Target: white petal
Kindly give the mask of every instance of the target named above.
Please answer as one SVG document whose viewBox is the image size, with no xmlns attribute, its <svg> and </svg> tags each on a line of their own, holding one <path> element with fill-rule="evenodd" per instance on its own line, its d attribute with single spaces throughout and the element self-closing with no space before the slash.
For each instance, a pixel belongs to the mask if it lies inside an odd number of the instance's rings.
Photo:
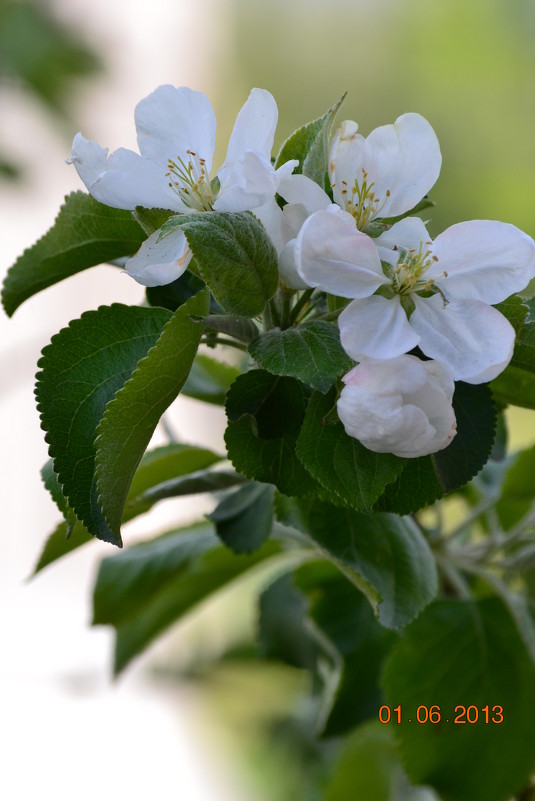
<svg viewBox="0 0 535 801">
<path fill-rule="evenodd" d="M 85 139 L 80 132 L 74 136 L 70 157 L 67 161 L 68 164 L 74 164 L 79 176 L 87 188 L 89 189 L 106 169 L 108 149 L 102 147 L 95 142 Z"/>
<path fill-rule="evenodd" d="M 297 271 L 296 267 L 295 252 L 296 239 L 292 239 L 285 245 L 280 254 L 278 265 L 279 273 L 288 287 L 295 289 L 305 289 L 309 287 L 303 280 Z"/>
<path fill-rule="evenodd" d="M 273 197 L 266 203 L 254 210 L 254 216 L 262 223 L 272 242 L 278 254 L 279 254 L 287 240 L 283 235 L 283 213 Z"/>
<path fill-rule="evenodd" d="M 290 204 L 301 204 L 307 208 L 309 214 L 321 210 L 325 209 L 331 204 L 331 200 L 327 194 L 318 184 L 302 174 L 292 174 L 279 180 L 278 193 Z"/>
<path fill-rule="evenodd" d="M 416 306 L 410 321 L 413 328 L 421 337 L 420 348 L 427 356 L 445 363 L 449 367 L 454 379 L 476 384 L 492 380 L 506 367 L 512 357 L 515 335 L 514 330 L 508 321 L 495 309 L 480 301 L 474 300 L 454 300 L 445 305 L 440 294 L 424 299 L 413 295 Z"/>
<path fill-rule="evenodd" d="M 135 256 L 128 260 L 125 266 L 126 271 L 137 281 L 144 286 L 156 286 L 168 284 L 175 280 L 184 273 L 192 255 L 185 236 L 181 229 L 177 229 L 161 239 L 159 229 L 149 236 Z"/>
<path fill-rule="evenodd" d="M 249 150 L 257 151 L 269 159 L 271 153 L 278 116 L 277 105 L 272 95 L 266 90 L 254 88 L 238 115 L 230 138 L 225 163 L 237 161 Z"/>
<path fill-rule="evenodd" d="M 237 212 L 255 209 L 263 205 L 273 198 L 277 190 L 278 180 L 274 169 L 269 160 L 260 153 L 249 151 L 238 161 L 225 163 L 217 175 L 220 181 L 220 190 L 217 198 L 213 205 L 214 210 L 224 212 Z"/>
<path fill-rule="evenodd" d="M 395 266 L 398 261 L 399 255 L 396 251 L 400 248 L 408 249 L 415 248 L 417 252 L 421 243 L 427 243 L 431 246 L 431 240 L 424 223 L 419 217 L 407 217 L 395 224 L 388 230 L 382 233 L 374 241 L 379 253 L 381 260 L 390 262 Z"/>
<path fill-rule="evenodd" d="M 353 301 L 341 314 L 338 321 L 343 349 L 355 360 L 360 361 L 364 358 L 375 359 L 390 359 L 408 352 L 418 345 L 420 338 L 411 326 L 397 296 L 391 300 L 378 296 L 373 296 L 368 298 Z"/>
<path fill-rule="evenodd" d="M 135 118 L 139 148 L 142 156 L 154 162 L 162 167 L 166 167 L 169 159 L 185 158 L 189 149 L 205 160 L 207 172 L 210 173 L 215 144 L 216 118 L 210 102 L 204 94 L 185 87 L 176 88 L 170 85 L 163 85 L 139 102 L 135 110 Z"/>
<path fill-rule="evenodd" d="M 494 304 L 523 289 L 535 275 L 535 243 L 532 238 L 513 225 L 501 222 L 484 220 L 461 222 L 449 228 L 437 237 L 434 243 L 433 251 L 438 260 L 429 271 L 429 276 L 435 276 L 440 286 L 457 298 L 478 299 L 490 304 Z"/>
<path fill-rule="evenodd" d="M 367 174 L 367 184 L 374 184 L 373 190 L 379 199 L 378 217 L 395 216 L 410 210 L 422 199 L 435 183 L 440 172 L 441 156 L 438 140 L 430 124 L 420 114 L 408 113 L 399 117 L 393 125 L 385 125 L 377 128 L 365 139 L 348 127 L 347 137 L 341 136 L 336 152 L 330 158 L 334 158 L 335 188 L 335 200 L 341 202 L 342 179 L 350 189 L 356 179 L 361 184 L 364 170 Z"/>
<path fill-rule="evenodd" d="M 132 209 L 139 205 L 149 208 L 162 208 L 187 213 L 192 212 L 168 185 L 168 181 L 162 168 L 150 161 L 127 149 L 120 148 L 108 157 L 107 169 L 93 185 L 90 189 L 92 195 L 101 202 L 117 208 Z"/>
<path fill-rule="evenodd" d="M 336 295 L 349 298 L 361 298 L 370 296 L 378 287 L 387 282 L 383 274 L 378 254 L 372 239 L 356 229 L 351 217 L 326 210 L 316 212 L 307 219 L 298 235 L 295 254 L 297 269 L 304 282 L 309 286 L 317 287 Z"/>
</svg>

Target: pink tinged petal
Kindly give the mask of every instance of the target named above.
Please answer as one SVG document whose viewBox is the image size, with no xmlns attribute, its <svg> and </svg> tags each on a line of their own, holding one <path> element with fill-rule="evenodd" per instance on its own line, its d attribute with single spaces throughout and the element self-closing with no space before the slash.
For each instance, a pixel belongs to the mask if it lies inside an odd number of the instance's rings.
<svg viewBox="0 0 535 801">
<path fill-rule="evenodd" d="M 325 210 L 316 212 L 308 218 L 302 227 L 297 239 L 295 255 L 298 273 L 308 286 L 318 287 L 330 293 L 347 298 L 364 298 L 372 295 L 378 287 L 387 282 L 382 271 L 381 264 L 373 240 L 356 229 L 350 216 Z"/>
<path fill-rule="evenodd" d="M 225 163 L 217 175 L 220 181 L 220 190 L 217 198 L 213 205 L 214 210 L 224 212 L 236 212 L 252 210 L 265 204 L 276 193 L 278 181 L 275 171 L 269 160 L 260 153 L 249 151 L 239 161 Z"/>
<path fill-rule="evenodd" d="M 269 159 L 270 158 L 278 116 L 278 110 L 274 97 L 266 90 L 254 88 L 238 115 L 230 138 L 225 163 L 239 160 L 249 150 L 257 151 Z"/>
<path fill-rule="evenodd" d="M 331 204 L 331 200 L 324 190 L 317 184 L 307 177 L 301 174 L 291 174 L 279 179 L 278 193 L 286 200 L 288 204 L 301 204 L 307 209 L 309 214 L 325 209 Z"/>
<path fill-rule="evenodd" d="M 427 356 L 445 363 L 449 368 L 455 380 L 461 380 L 474 384 L 484 383 L 493 379 L 506 367 L 512 357 L 515 335 L 514 330 L 505 317 L 492 307 L 478 300 L 454 300 L 445 305 L 440 294 L 425 299 L 412 295 L 416 306 L 410 320 L 412 327 L 421 336 L 420 348 Z"/>
<path fill-rule="evenodd" d="M 532 238 L 513 225 L 501 222 L 484 220 L 474 220 L 453 225 L 435 239 L 433 250 L 439 261 L 429 270 L 429 277 L 435 277 L 440 286 L 457 298 L 475 299 L 494 304 L 523 289 L 535 275 L 535 243 Z"/>
<path fill-rule="evenodd" d="M 192 256 L 185 236 L 181 229 L 177 229 L 160 240 L 160 230 L 156 231 L 148 237 L 135 256 L 127 261 L 125 268 L 129 275 L 144 286 L 154 286 L 165 285 L 175 280 L 184 273 Z"/>
<path fill-rule="evenodd" d="M 206 171 L 210 173 L 215 145 L 216 119 L 211 103 L 204 94 L 185 87 L 176 88 L 170 85 L 163 85 L 139 102 L 135 110 L 135 119 L 139 149 L 142 156 L 165 168 L 169 159 L 187 158 L 187 151 L 191 150 L 206 161 Z"/>
<path fill-rule="evenodd" d="M 341 314 L 338 321 L 342 347 L 353 359 L 360 361 L 367 358 L 380 360 L 391 359 L 406 353 L 418 345 L 420 338 L 411 326 L 397 296 L 390 300 L 380 296 L 373 296 L 369 298 L 352 301 Z"/>
</svg>

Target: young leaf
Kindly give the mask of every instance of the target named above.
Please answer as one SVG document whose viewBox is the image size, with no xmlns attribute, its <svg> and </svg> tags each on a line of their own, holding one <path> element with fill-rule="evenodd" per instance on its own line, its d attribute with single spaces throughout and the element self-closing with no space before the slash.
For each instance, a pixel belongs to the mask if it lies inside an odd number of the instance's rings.
<svg viewBox="0 0 535 801">
<path fill-rule="evenodd" d="M 39 365 L 41 372 L 37 374 L 36 397 L 51 456 L 65 497 L 78 518 L 94 536 L 119 545 L 121 540 L 109 528 L 97 503 L 96 482 L 94 478 L 95 433 L 107 403 L 131 375 L 138 362 L 156 342 L 170 315 L 166 310 L 123 306 L 115 303 L 110 307 L 101 307 L 96 311 L 87 312 L 53 337 L 51 343 L 44 348 Z"/>
<path fill-rule="evenodd" d="M 353 362 L 342 349 L 337 326 L 324 321 L 312 321 L 296 327 L 285 330 L 274 329 L 263 334 L 250 344 L 248 350 L 253 359 L 263 368 L 276 375 L 292 376 L 325 394 L 339 377 L 351 368 Z"/>
<path fill-rule="evenodd" d="M 108 526 L 116 538 L 120 540 L 120 529 L 124 506 L 133 477 L 161 415 L 176 398 L 188 375 L 199 344 L 202 328 L 190 320 L 190 316 L 207 314 L 209 297 L 206 288 L 181 306 L 166 324 L 153 348 L 137 366 L 131 377 L 107 406 L 103 417 L 97 428 L 95 470 L 98 487 L 98 502 Z"/>
<path fill-rule="evenodd" d="M 201 275 L 222 309 L 230 314 L 254 317 L 262 311 L 265 304 L 275 293 L 278 283 L 278 259 L 274 247 L 265 230 L 250 212 L 230 213 L 213 213 L 206 214 L 179 215 L 171 218 L 162 228 L 162 237 L 179 226 L 183 229 Z"/>
<path fill-rule="evenodd" d="M 277 157 L 275 167 L 279 167 L 288 160 L 296 159 L 300 162 L 294 172 L 303 174 L 324 188 L 328 164 L 328 148 L 329 138 L 333 121 L 345 97 L 345 94 L 321 117 L 296 130 L 284 143 Z"/>
<path fill-rule="evenodd" d="M 53 226 L 40 240 L 21 255 L 7 273 L 2 292 L 2 303 L 7 314 L 11 316 L 23 301 L 44 289 L 87 268 L 135 253 L 146 238 L 143 230 L 134 219 L 131 212 L 112 208 L 99 203 L 90 196 L 82 192 L 75 192 L 67 196 Z"/>
<path fill-rule="evenodd" d="M 343 500 L 344 504 L 360 511 L 369 511 L 388 483 L 394 481 L 404 467 L 406 461 L 390 454 L 379 454 L 371 452 L 355 439 L 347 435 L 341 423 L 330 424 L 325 422 L 325 418 L 334 406 L 336 394 L 334 389 L 325 397 L 317 391 L 311 398 L 297 443 L 297 455 L 305 467 L 319 483 Z"/>
<path fill-rule="evenodd" d="M 476 602 L 452 600 L 437 602 L 427 609 L 399 640 L 386 664 L 383 679 L 387 703 L 392 707 L 402 706 L 402 724 L 390 723 L 399 743 L 404 764 L 412 781 L 434 786 L 444 801 L 503 801 L 517 794 L 527 783 L 534 767 L 535 717 L 535 668 L 509 614 L 500 600 L 493 598 Z M 440 722 L 421 724 L 416 722 L 418 708 L 424 714 L 432 707 L 439 710 Z"/>
<path fill-rule="evenodd" d="M 251 555 L 237 556 L 224 547 L 214 533 L 211 525 L 201 524 L 169 533 L 130 548 L 113 557 L 105 558 L 101 563 L 94 592 L 94 624 L 112 624 L 117 630 L 114 672 L 118 673 L 160 633 L 203 600 L 264 560 L 277 554 L 280 550 L 279 544 L 273 541 L 265 544 L 262 549 Z"/>
<path fill-rule="evenodd" d="M 216 532 L 221 539 L 234 553 L 249 553 L 259 548 L 270 535 L 273 522 L 273 486 L 249 482 L 223 499 L 212 513 L 206 516 L 215 524 Z"/>
<path fill-rule="evenodd" d="M 366 595 L 381 624 L 387 628 L 399 628 L 408 624 L 431 602 L 437 593 L 438 583 L 435 561 L 427 542 L 416 525 L 410 519 L 388 514 L 365 515 L 349 509 L 340 509 L 313 499 L 292 499 L 277 495 L 275 505 L 277 517 L 283 523 L 303 531 L 310 536 L 323 556 L 331 562 L 356 586 Z"/>
<path fill-rule="evenodd" d="M 432 503 L 446 493 L 463 486 L 475 476 L 486 463 L 491 453 L 496 429 L 496 412 L 490 391 L 486 385 L 472 385 L 457 381 L 453 401 L 457 424 L 457 435 L 446 449 L 431 455 L 408 460 L 404 470 L 396 481 L 385 488 L 385 492 L 376 505 L 377 509 L 406 515 Z"/>
</svg>

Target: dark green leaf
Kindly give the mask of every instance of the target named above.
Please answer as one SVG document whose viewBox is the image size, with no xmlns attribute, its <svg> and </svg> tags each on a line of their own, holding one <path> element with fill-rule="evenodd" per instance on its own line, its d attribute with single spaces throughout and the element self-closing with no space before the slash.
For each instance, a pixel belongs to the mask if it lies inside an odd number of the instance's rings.
<svg viewBox="0 0 535 801">
<path fill-rule="evenodd" d="M 353 363 L 341 347 L 338 326 L 322 321 L 313 321 L 296 327 L 284 330 L 275 329 L 259 336 L 249 347 L 249 352 L 255 361 L 263 368 L 276 375 L 292 376 L 324 393 L 329 389 L 342 374 L 350 369 Z"/>
<path fill-rule="evenodd" d="M 11 316 L 22 302 L 42 290 L 84 269 L 134 253 L 146 238 L 142 228 L 133 220 L 132 212 L 112 208 L 99 203 L 90 196 L 82 192 L 74 192 L 67 197 L 51 229 L 34 245 L 22 254 L 7 273 L 2 292 L 2 303 L 7 314 Z"/>
<path fill-rule="evenodd" d="M 36 396 L 50 454 L 54 459 L 54 467 L 70 506 L 89 531 L 100 539 L 120 544 L 120 539 L 109 528 L 98 506 L 94 473 L 95 451 L 94 443 L 96 428 L 102 417 L 107 403 L 130 377 L 138 362 L 156 342 L 170 315 L 165 310 L 131 307 L 115 304 L 110 307 L 101 307 L 96 311 L 87 312 L 53 337 L 51 343 L 44 349 L 39 365 L 41 372 L 37 375 Z"/>
<path fill-rule="evenodd" d="M 523 328 L 529 309 L 522 299 L 519 295 L 513 295 L 495 306 L 498 311 L 507 318 L 517 333 Z"/>
<path fill-rule="evenodd" d="M 355 439 L 347 435 L 341 423 L 330 424 L 323 421 L 334 406 L 336 395 L 334 388 L 326 397 L 316 391 L 309 403 L 304 422 L 297 443 L 297 455 L 308 471 L 325 487 L 340 498 L 345 505 L 364 511 L 370 510 L 374 503 L 384 490 L 385 486 L 397 477 L 405 465 L 406 461 L 390 454 L 379 454 L 371 452 Z"/>
<path fill-rule="evenodd" d="M 496 505 L 496 509 L 501 525 L 507 530 L 520 521 L 528 512 L 535 501 L 535 446 L 520 453 L 509 468 L 505 476 L 500 497 Z"/>
<path fill-rule="evenodd" d="M 365 515 L 349 509 L 342 509 L 311 499 L 292 499 L 277 495 L 275 508 L 278 519 L 283 523 L 303 531 L 310 536 L 323 556 L 331 562 L 356 586 L 366 595 L 382 625 L 388 628 L 399 628 L 411 622 L 436 595 L 438 586 L 436 564 L 427 542 L 416 525 L 408 518 L 400 518 L 394 515 L 377 513 L 372 515 Z"/>
<path fill-rule="evenodd" d="M 216 360 L 204 354 L 197 354 L 188 377 L 182 389 L 182 394 L 202 401 L 219 405 L 224 405 L 227 392 L 230 386 L 242 372 L 236 367 Z"/>
<path fill-rule="evenodd" d="M 190 320 L 190 315 L 207 314 L 209 296 L 206 288 L 181 306 L 166 324 L 153 348 L 139 364 L 129 379 L 108 405 L 97 430 L 95 466 L 98 488 L 98 501 L 110 529 L 120 540 L 120 529 L 124 506 L 134 474 L 161 416 L 177 396 L 188 375 L 199 344 L 202 329 Z"/>
<path fill-rule="evenodd" d="M 252 482 L 246 484 L 223 499 L 212 513 L 206 516 L 215 524 L 216 532 L 221 539 L 234 553 L 249 553 L 259 548 L 270 535 L 273 522 L 273 486 Z"/>
<path fill-rule="evenodd" d="M 399 641 L 387 663 L 383 681 L 390 708 L 402 706 L 402 724 L 389 723 L 400 745 L 403 761 L 412 781 L 434 786 L 444 801 L 504 801 L 519 792 L 526 784 L 535 767 L 535 669 L 513 622 L 500 600 L 493 598 L 477 602 L 445 601 L 435 603 L 420 617 Z M 433 705 L 440 707 L 441 721 L 436 724 L 415 722 L 418 708 L 428 709 Z M 472 707 L 471 716 L 477 723 L 454 724 L 457 714 L 465 721 L 461 706 Z M 503 710 L 503 723 L 492 723 L 492 717 L 499 720 L 497 705 Z M 487 706 L 489 723 L 484 721 Z"/>
<path fill-rule="evenodd" d="M 203 325 L 205 329 L 218 332 L 235 338 L 244 342 L 250 342 L 258 337 L 258 329 L 254 322 L 249 317 L 212 314 L 209 317 L 199 318 L 199 322 Z"/>
<path fill-rule="evenodd" d="M 517 334 L 513 356 L 510 365 L 491 384 L 492 391 L 498 401 L 528 408 L 535 408 L 535 299 L 526 300 L 521 307 L 514 296 L 496 307 L 509 318 L 515 329 Z M 528 313 L 523 322 L 520 317 L 521 313 L 525 311 L 527 307 Z M 502 309 L 505 303 L 507 308 Z"/>
<path fill-rule="evenodd" d="M 62 488 L 55 470 L 54 472 L 53 460 L 49 459 L 45 464 L 41 470 L 41 477 L 45 486 L 59 510 L 63 515 L 66 525 L 66 537 L 68 538 L 73 528 L 77 521 L 76 516 L 73 511 L 69 506 L 67 500 L 63 494 Z"/>
<path fill-rule="evenodd" d="M 237 556 L 224 547 L 214 533 L 211 525 L 206 524 L 191 527 L 169 533 L 130 548 L 113 557 L 106 558 L 101 563 L 94 592 L 94 624 L 107 623 L 117 628 L 115 669 L 117 674 L 159 634 L 200 602 L 262 561 L 278 553 L 281 547 L 272 541 L 250 556 Z"/>
<path fill-rule="evenodd" d="M 149 209 L 139 206 L 133 211 L 133 216 L 136 221 L 142 228 L 147 236 L 148 237 L 157 230 L 161 228 L 168 219 L 175 213 L 165 209 L 159 209 L 153 208 Z"/>
<path fill-rule="evenodd" d="M 527 371 L 523 369 L 510 364 L 490 385 L 494 396 L 499 403 L 506 404 L 510 404 L 526 408 L 535 409 L 535 373 Z"/>
<path fill-rule="evenodd" d="M 403 514 L 408 514 L 434 502 L 445 494 L 464 485 L 478 473 L 488 460 L 494 441 L 496 425 L 496 412 L 488 385 L 472 385 L 457 381 L 453 401 L 457 422 L 457 435 L 446 449 L 431 455 L 409 460 L 399 478 L 385 489 L 384 495 L 379 499 L 376 508 Z"/>
<path fill-rule="evenodd" d="M 330 110 L 321 117 L 295 131 L 284 143 L 276 159 L 277 168 L 289 160 L 296 159 L 300 162 L 294 172 L 301 173 L 310 178 L 324 188 L 328 164 L 328 148 L 331 129 L 334 119 L 345 97 L 345 93 Z"/>
<path fill-rule="evenodd" d="M 228 392 L 226 406 L 229 421 L 225 434 L 225 440 L 230 458 L 235 468 L 248 477 L 264 483 L 272 483 L 288 494 L 305 494 L 316 491 L 317 486 L 295 455 L 295 444 L 306 406 L 306 400 L 303 386 L 294 378 L 278 377 L 261 370 L 252 370 L 238 377 Z"/>
<path fill-rule="evenodd" d="M 200 470 L 193 473 L 164 481 L 146 490 L 138 499 L 138 503 L 149 507 L 159 500 L 193 494 L 219 492 L 243 483 L 248 479 L 232 470 Z M 128 509 L 128 502 L 125 511 Z"/>
<path fill-rule="evenodd" d="M 188 269 L 181 276 L 171 283 L 162 286 L 146 287 L 146 293 L 147 301 L 152 306 L 159 306 L 174 312 L 190 298 L 204 288 L 204 282 Z M 212 301 L 214 307 L 211 311 L 216 311 L 219 307 Z"/>
<path fill-rule="evenodd" d="M 212 213 L 180 215 L 171 218 L 162 228 L 162 237 L 179 226 L 183 229 L 201 275 L 219 304 L 227 313 L 254 317 L 263 310 L 265 304 L 275 293 L 278 283 L 278 260 L 276 252 L 265 230 L 250 212 L 231 213 Z"/>
</svg>

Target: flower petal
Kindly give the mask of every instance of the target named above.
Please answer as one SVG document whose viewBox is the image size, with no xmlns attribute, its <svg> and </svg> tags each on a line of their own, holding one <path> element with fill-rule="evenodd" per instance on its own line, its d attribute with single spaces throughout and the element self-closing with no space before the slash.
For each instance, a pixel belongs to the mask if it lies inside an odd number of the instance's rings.
<svg viewBox="0 0 535 801">
<path fill-rule="evenodd" d="M 290 174 L 279 181 L 278 193 L 286 200 L 288 204 L 301 204 L 307 208 L 309 215 L 316 211 L 325 209 L 331 204 L 331 200 L 325 191 L 315 182 L 306 176 L 301 174 Z"/>
<path fill-rule="evenodd" d="M 382 233 L 374 241 L 379 253 L 380 258 L 393 264 L 397 264 L 399 256 L 396 252 L 400 248 L 409 249 L 414 247 L 417 251 L 421 242 L 432 244 L 424 223 L 419 217 L 407 217 L 394 224 L 390 229 Z"/>
<path fill-rule="evenodd" d="M 386 282 L 376 248 L 372 239 L 355 228 L 353 219 L 334 206 L 328 210 L 316 212 L 306 220 L 297 238 L 295 253 L 297 272 L 308 286 L 317 287 L 336 295 L 349 298 L 364 298 L 373 294 L 377 288 Z"/>
<path fill-rule="evenodd" d="M 420 347 L 425 354 L 446 364 L 449 368 L 455 380 L 461 380 L 474 384 L 484 383 L 493 379 L 506 367 L 512 357 L 515 335 L 514 330 L 506 318 L 495 309 L 480 301 L 474 300 L 454 300 L 445 305 L 440 295 L 436 294 L 429 298 L 423 298 L 413 295 L 416 307 L 410 318 L 411 325 L 421 338 Z"/>
<path fill-rule="evenodd" d="M 278 179 L 269 159 L 259 153 L 247 151 L 240 160 L 233 162 L 226 162 L 218 173 L 218 177 L 220 181 L 220 190 L 217 198 L 213 205 L 214 210 L 224 212 L 237 212 L 255 209 L 263 205 L 276 195 Z"/>
<path fill-rule="evenodd" d="M 334 199 L 343 206 L 342 180 L 351 188 L 356 180 L 361 185 L 364 170 L 367 175 L 368 186 L 373 183 L 373 190 L 380 203 L 376 216 L 385 217 L 395 216 L 410 210 L 422 199 L 435 183 L 440 172 L 442 158 L 437 137 L 429 123 L 419 114 L 409 113 L 398 117 L 394 124 L 377 127 L 365 140 L 357 131 L 356 123 L 343 123 L 342 132 L 335 149 L 330 152 L 331 178 L 335 184 Z"/>
<path fill-rule="evenodd" d="M 168 284 L 175 280 L 184 273 L 192 256 L 185 235 L 181 229 L 177 229 L 161 239 L 159 230 L 150 235 L 141 247 L 135 256 L 128 260 L 125 266 L 126 271 L 137 281 L 144 286 L 156 286 Z"/>
<path fill-rule="evenodd" d="M 419 344 L 420 338 L 411 326 L 397 296 L 391 300 L 375 295 L 368 298 L 352 301 L 341 314 L 338 321 L 342 347 L 354 359 L 358 361 L 365 359 L 390 359 L 407 353 Z"/>
<path fill-rule="evenodd" d="M 267 90 L 252 88 L 248 98 L 238 115 L 230 138 L 225 163 L 240 160 L 246 152 L 252 150 L 270 158 L 278 116 L 278 111 L 275 99 Z"/>
<path fill-rule="evenodd" d="M 216 119 L 211 103 L 204 94 L 185 87 L 176 88 L 170 85 L 163 85 L 139 102 L 135 110 L 135 119 L 138 143 L 141 155 L 162 167 L 167 168 L 168 159 L 176 160 L 177 156 L 184 159 L 188 150 L 192 151 L 205 160 L 207 173 L 210 173 L 215 145 Z"/>
<path fill-rule="evenodd" d="M 535 275 L 535 243 L 532 238 L 513 225 L 501 222 L 484 220 L 474 220 L 453 225 L 437 237 L 432 250 L 439 261 L 429 270 L 429 276 L 436 276 L 437 282 L 447 292 L 458 298 L 475 299 L 494 304 L 523 289 Z"/>
</svg>

